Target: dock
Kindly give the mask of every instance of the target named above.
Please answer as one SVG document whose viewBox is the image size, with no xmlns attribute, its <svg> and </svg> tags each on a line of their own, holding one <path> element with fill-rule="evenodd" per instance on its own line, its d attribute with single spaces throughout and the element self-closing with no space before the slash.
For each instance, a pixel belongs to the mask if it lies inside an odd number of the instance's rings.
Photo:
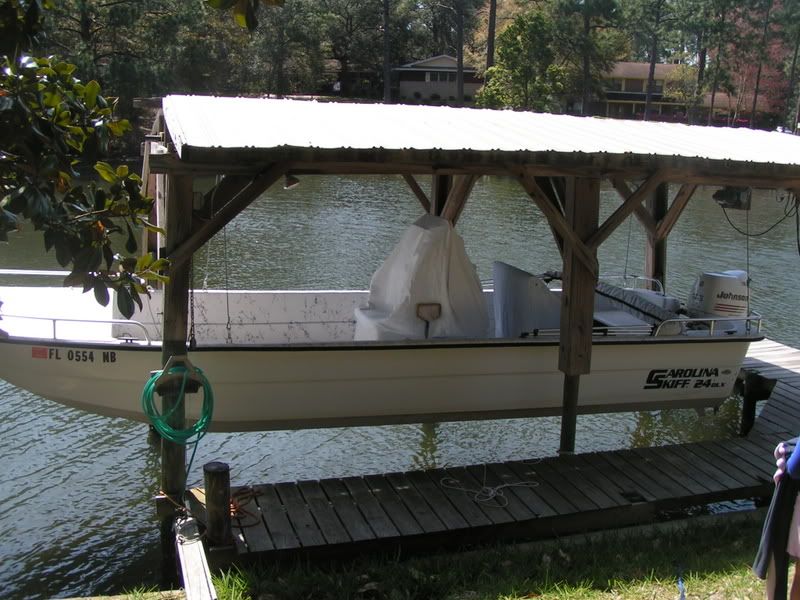
<svg viewBox="0 0 800 600">
<path fill-rule="evenodd" d="M 628 449 L 456 467 L 308 481 L 286 482 L 231 488 L 237 517 L 232 520 L 236 561 L 296 555 L 327 556 L 401 549 L 405 551 L 459 546 L 501 540 L 541 539 L 581 532 L 654 522 L 668 513 L 725 501 L 768 498 L 772 494 L 773 449 L 779 441 L 796 436 L 800 428 L 800 350 L 768 340 L 752 344 L 742 369 L 776 381 L 770 397 L 761 404 L 755 423 L 745 437 L 645 448 Z M 201 488 L 188 490 L 189 507 L 202 523 L 205 512 L 205 494 Z"/>
</svg>

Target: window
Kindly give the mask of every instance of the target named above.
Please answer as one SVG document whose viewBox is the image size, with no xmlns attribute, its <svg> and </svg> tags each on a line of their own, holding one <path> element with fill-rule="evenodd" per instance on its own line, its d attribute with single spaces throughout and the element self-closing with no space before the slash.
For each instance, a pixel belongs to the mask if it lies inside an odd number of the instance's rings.
<svg viewBox="0 0 800 600">
<path fill-rule="evenodd" d="M 625 79 L 625 92 L 644 92 L 644 85 L 645 81 L 641 79 Z"/>
<path fill-rule="evenodd" d="M 653 85 L 653 93 L 659 94 L 663 94 L 664 81 L 662 80 L 654 80 Z"/>
<path fill-rule="evenodd" d="M 439 73 L 437 72 L 429 72 L 429 81 L 431 82 L 435 82 L 439 81 Z"/>
<path fill-rule="evenodd" d="M 450 72 L 452 73 L 448 73 L 448 81 L 453 82 L 455 82 L 457 78 L 456 75 L 458 74 Z"/>
<path fill-rule="evenodd" d="M 622 91 L 622 79 L 614 78 L 616 79 L 611 79 L 606 81 L 606 89 L 609 91 Z"/>
</svg>

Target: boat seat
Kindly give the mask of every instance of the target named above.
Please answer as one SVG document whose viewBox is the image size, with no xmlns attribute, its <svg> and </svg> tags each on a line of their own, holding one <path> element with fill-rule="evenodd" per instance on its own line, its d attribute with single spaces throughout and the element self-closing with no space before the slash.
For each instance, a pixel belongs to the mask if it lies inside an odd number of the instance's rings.
<svg viewBox="0 0 800 600">
<path fill-rule="evenodd" d="M 560 296 L 551 290 L 541 278 L 503 262 L 495 261 L 492 265 L 494 284 L 494 301 L 495 333 L 497 338 L 517 337 L 542 329 L 558 329 L 560 325 Z"/>
<path fill-rule="evenodd" d="M 596 286 L 595 317 L 599 312 L 608 311 L 623 312 L 636 319 L 641 323 L 655 327 L 666 321 L 681 318 L 678 313 L 663 307 L 675 308 L 675 303 L 668 296 L 660 305 L 653 302 L 651 297 L 645 294 L 640 290 L 630 290 L 601 281 Z M 683 327 L 678 323 L 671 323 L 659 330 L 659 335 L 676 335 L 682 332 Z"/>
</svg>

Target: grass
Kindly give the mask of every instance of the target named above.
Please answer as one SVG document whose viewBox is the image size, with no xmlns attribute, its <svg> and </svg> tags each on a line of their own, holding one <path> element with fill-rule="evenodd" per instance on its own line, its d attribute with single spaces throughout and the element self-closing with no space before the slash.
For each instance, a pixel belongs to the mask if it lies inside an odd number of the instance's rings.
<svg viewBox="0 0 800 600">
<path fill-rule="evenodd" d="M 301 561 L 228 570 L 217 576 L 215 583 L 220 600 L 293 600 L 297 599 L 332 600 L 396 600 L 419 599 L 466 600 L 607 600 L 676 600 L 680 595 L 677 578 L 681 574 L 687 600 L 701 598 L 711 600 L 762 598 L 765 585 L 749 572 L 762 527 L 760 521 L 718 521 L 713 527 L 683 529 L 675 531 L 642 533 L 623 537 L 613 534 L 549 542 L 497 546 L 462 552 L 419 557 L 381 556 L 325 563 Z"/>
</svg>

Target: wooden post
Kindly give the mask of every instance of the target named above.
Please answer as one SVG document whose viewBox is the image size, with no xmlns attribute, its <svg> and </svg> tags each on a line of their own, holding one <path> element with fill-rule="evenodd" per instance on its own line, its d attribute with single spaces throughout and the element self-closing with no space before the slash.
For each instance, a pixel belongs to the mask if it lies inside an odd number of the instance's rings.
<svg viewBox="0 0 800 600">
<path fill-rule="evenodd" d="M 561 313 L 561 331 L 559 353 L 559 369 L 565 374 L 564 383 L 560 454 L 570 454 L 574 452 L 580 375 L 590 371 L 591 361 L 594 295 L 598 275 L 597 270 L 592 270 L 579 257 L 572 239 L 564 238 L 563 279 Z M 566 221 L 578 239 L 585 241 L 597 231 L 599 218 L 600 181 L 593 178 L 568 178 L 566 188 Z M 596 260 L 596 249 L 592 248 L 592 258 Z"/>
<path fill-rule="evenodd" d="M 170 356 L 186 354 L 188 292 L 190 272 L 189 261 L 179 265 L 172 265 L 170 272 L 170 278 L 164 289 L 164 307 L 162 364 L 166 364 Z M 190 235 L 192 228 L 192 178 L 187 176 L 168 176 L 167 181 L 167 257 Z M 185 446 L 162 439 L 161 446 L 161 489 L 170 499 L 182 504 L 185 487 L 186 467 Z M 176 392 L 162 395 L 162 414 L 172 413 L 168 423 L 172 428 L 185 428 L 185 409 Z"/>
<path fill-rule="evenodd" d="M 222 462 L 211 462 L 203 465 L 206 502 L 207 521 L 206 537 L 210 546 L 231 546 L 232 538 L 230 507 L 230 466 Z"/>
<path fill-rule="evenodd" d="M 658 237 L 653 233 L 648 232 L 645 259 L 645 276 L 659 281 L 666 288 L 667 237 Z M 661 183 L 656 188 L 654 192 L 646 199 L 646 207 L 656 223 L 661 222 L 668 212 L 668 183 Z"/>
<path fill-rule="evenodd" d="M 433 175 L 432 184 L 430 214 L 440 217 L 444 208 L 453 183 L 452 176 L 444 175 Z"/>
</svg>

